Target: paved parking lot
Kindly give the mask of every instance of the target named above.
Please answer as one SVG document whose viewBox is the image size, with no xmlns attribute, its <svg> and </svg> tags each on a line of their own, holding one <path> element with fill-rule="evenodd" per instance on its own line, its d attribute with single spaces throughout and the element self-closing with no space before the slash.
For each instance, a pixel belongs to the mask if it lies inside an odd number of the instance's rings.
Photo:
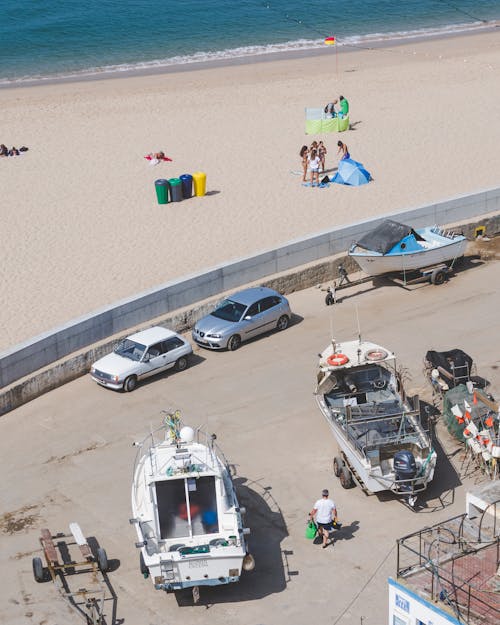
<svg viewBox="0 0 500 625">
<path fill-rule="evenodd" d="M 313 398 L 317 355 L 333 335 L 340 341 L 357 337 L 359 318 L 362 335 L 395 351 L 408 376 L 407 389 L 429 399 L 430 392 L 421 370 L 426 350 L 461 347 L 475 359 L 479 373 L 500 389 L 498 345 L 499 322 L 498 261 L 473 264 L 440 287 L 424 285 L 407 291 L 399 287 L 365 285 L 340 292 L 344 301 L 333 307 L 324 306 L 324 292 L 313 288 L 289 296 L 296 317 L 290 329 L 250 342 L 234 353 L 213 353 L 197 349 L 190 369 L 148 380 L 129 395 L 100 388 L 86 376 L 0 418 L 1 514 L 0 534 L 2 587 L 0 623 L 50 625 L 79 622 L 50 583 L 36 584 L 31 571 L 32 555 L 38 555 L 39 528 L 67 532 L 69 522 L 78 521 L 87 536 L 94 536 L 106 550 L 114 570 L 107 576 L 117 598 L 106 605 L 107 623 L 150 624 L 171 623 L 253 625 L 302 625 L 306 622 L 352 625 L 378 625 L 387 622 L 387 577 L 395 572 L 395 538 L 464 511 L 465 489 L 482 478 L 479 474 L 462 481 L 454 469 L 461 469 L 457 447 L 439 427 L 437 447 L 440 452 L 436 477 L 417 513 L 390 497 L 366 496 L 359 488 L 343 491 L 330 468 L 337 446 Z M 153 590 L 152 581 L 141 578 L 133 528 L 129 525 L 131 480 L 135 451 L 131 444 L 161 422 L 161 409 L 180 408 L 187 423 L 217 433 L 220 446 L 236 471 L 240 497 L 248 509 L 247 521 L 252 530 L 250 546 L 258 564 L 255 571 L 233 586 L 201 590 L 201 603 L 193 607 L 186 598 Z M 305 539 L 305 518 L 324 487 L 330 488 L 344 526 L 334 547 L 324 550 Z"/>
</svg>

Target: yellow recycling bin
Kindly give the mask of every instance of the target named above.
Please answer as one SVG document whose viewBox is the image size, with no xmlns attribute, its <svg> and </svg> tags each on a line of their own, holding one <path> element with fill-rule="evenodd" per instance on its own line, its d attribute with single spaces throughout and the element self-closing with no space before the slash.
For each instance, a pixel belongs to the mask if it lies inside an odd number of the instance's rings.
<svg viewBox="0 0 500 625">
<path fill-rule="evenodd" d="M 204 196 L 206 192 L 206 173 L 202 172 L 193 172 L 193 177 L 195 196 Z"/>
</svg>

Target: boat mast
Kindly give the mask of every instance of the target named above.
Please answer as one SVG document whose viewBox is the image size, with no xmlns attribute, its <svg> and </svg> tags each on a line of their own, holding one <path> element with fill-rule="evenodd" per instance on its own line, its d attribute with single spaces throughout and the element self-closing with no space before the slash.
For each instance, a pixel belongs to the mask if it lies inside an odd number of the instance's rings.
<svg viewBox="0 0 500 625">
<path fill-rule="evenodd" d="M 359 316 L 359 312 L 357 304 L 355 306 L 356 315 L 358 330 L 358 339 L 360 346 L 362 341 L 361 335 L 360 322 Z"/>
<path fill-rule="evenodd" d="M 355 305 L 356 316 L 358 329 L 358 347 L 357 352 L 358 362 L 358 366 L 361 362 L 361 344 L 362 342 L 360 325 L 359 312 L 358 307 L 359 306 Z"/>
<path fill-rule="evenodd" d="M 334 333 L 333 312 L 333 307 L 331 307 L 330 314 L 330 331 L 331 339 L 333 354 L 337 353 L 336 352 L 336 342 L 334 337 Z"/>
</svg>

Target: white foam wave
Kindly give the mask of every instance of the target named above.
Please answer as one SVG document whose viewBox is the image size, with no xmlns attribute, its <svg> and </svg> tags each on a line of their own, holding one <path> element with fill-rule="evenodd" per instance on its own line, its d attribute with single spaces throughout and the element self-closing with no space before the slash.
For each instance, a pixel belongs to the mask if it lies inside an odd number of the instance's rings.
<svg viewBox="0 0 500 625">
<path fill-rule="evenodd" d="M 212 52 L 200 51 L 190 55 L 180 55 L 162 59 L 158 59 L 130 64 L 119 64 L 94 67 L 71 72 L 61 72 L 44 75 L 29 75 L 13 78 L 0 78 L 0 86 L 17 85 L 25 83 L 41 83 L 49 81 L 68 80 L 117 75 L 123 73 L 145 73 L 149 71 L 190 64 L 201 64 L 209 62 L 228 61 L 241 58 L 290 52 L 311 50 L 324 47 L 324 39 L 301 39 L 282 43 L 239 47 Z M 478 22 L 414 30 L 383 33 L 372 33 L 367 35 L 351 36 L 337 39 L 337 47 L 352 47 L 367 48 L 372 45 L 387 43 L 391 41 L 402 41 L 425 37 L 432 37 L 478 31 L 489 29 L 498 25 L 498 21 Z"/>
</svg>

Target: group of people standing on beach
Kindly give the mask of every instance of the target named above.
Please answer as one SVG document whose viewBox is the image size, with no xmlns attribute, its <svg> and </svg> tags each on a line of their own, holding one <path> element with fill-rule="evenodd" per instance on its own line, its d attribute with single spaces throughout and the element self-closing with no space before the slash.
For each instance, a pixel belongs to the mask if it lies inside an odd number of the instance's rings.
<svg viewBox="0 0 500 625">
<path fill-rule="evenodd" d="M 327 149 L 323 141 L 313 141 L 310 146 L 303 145 L 298 153 L 302 160 L 303 177 L 302 182 L 307 183 L 309 172 L 309 181 L 311 186 L 320 186 L 319 174 L 325 172 L 325 161 Z M 325 114 L 330 118 L 335 117 L 344 118 L 348 116 L 349 112 L 349 104 L 347 100 L 344 96 L 340 95 L 338 99 L 335 99 L 324 107 Z M 340 155 L 341 160 L 350 158 L 349 150 L 346 144 L 339 140 L 337 143 L 338 149 L 336 154 Z M 335 105 L 339 103 L 340 109 L 336 110 Z"/>
<path fill-rule="evenodd" d="M 300 150 L 299 154 L 302 160 L 303 176 L 303 182 L 307 182 L 307 174 L 310 173 L 310 182 L 311 186 L 320 185 L 319 174 L 325 172 L 325 161 L 327 152 L 327 148 L 323 141 L 313 141 L 310 147 L 303 145 Z M 337 143 L 338 149 L 337 154 L 341 156 L 341 160 L 351 158 L 346 144 L 339 140 Z"/>
<path fill-rule="evenodd" d="M 303 145 L 299 153 L 302 159 L 303 175 L 303 181 L 306 181 L 308 169 L 310 171 L 311 181 L 312 185 L 315 179 L 319 183 L 319 173 L 323 172 L 325 168 L 325 160 L 327 152 L 327 149 L 323 141 L 313 141 L 310 147 Z"/>
</svg>

